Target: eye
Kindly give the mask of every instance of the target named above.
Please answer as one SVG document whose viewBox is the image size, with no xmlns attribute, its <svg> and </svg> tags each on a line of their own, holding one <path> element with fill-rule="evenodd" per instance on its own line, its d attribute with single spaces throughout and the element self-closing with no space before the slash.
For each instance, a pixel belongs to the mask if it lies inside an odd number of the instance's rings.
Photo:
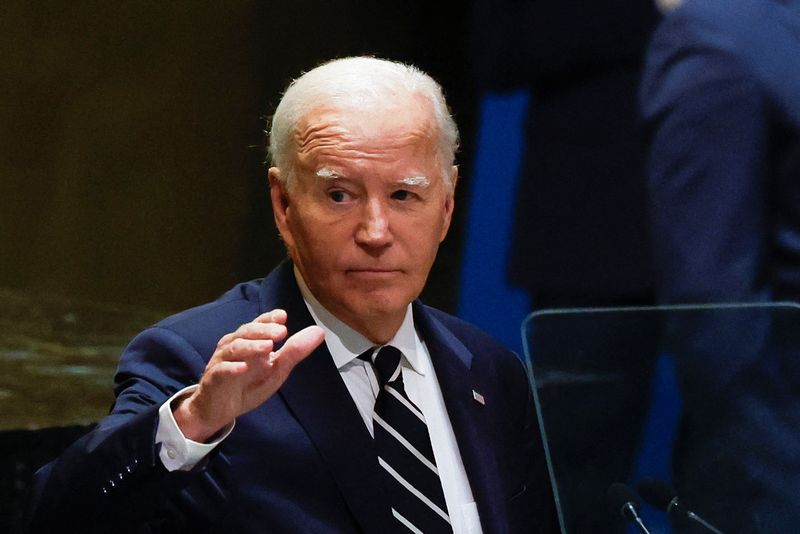
<svg viewBox="0 0 800 534">
<path fill-rule="evenodd" d="M 344 191 L 340 190 L 333 190 L 328 193 L 329 198 L 335 203 L 341 203 L 347 201 L 350 197 L 350 195 Z"/>
<path fill-rule="evenodd" d="M 395 191 L 391 194 L 391 198 L 393 199 L 402 201 L 411 199 L 413 194 L 409 190 L 399 190 Z"/>
</svg>

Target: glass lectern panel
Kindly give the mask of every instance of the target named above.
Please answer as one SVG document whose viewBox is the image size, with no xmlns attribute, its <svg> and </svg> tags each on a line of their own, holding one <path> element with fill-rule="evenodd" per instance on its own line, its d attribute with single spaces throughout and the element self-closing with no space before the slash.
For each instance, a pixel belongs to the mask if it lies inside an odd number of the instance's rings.
<svg viewBox="0 0 800 534">
<path fill-rule="evenodd" d="M 682 506 L 661 502 L 640 505 L 644 514 L 654 518 L 651 532 L 688 532 L 765 533 L 800 532 L 800 306 L 790 303 L 598 309 L 550 310 L 532 313 L 522 326 L 527 359 L 563 527 L 567 533 L 625 532 L 624 518 L 607 503 L 606 491 L 613 482 L 624 482 L 634 489 L 647 477 L 661 491 L 674 490 Z M 654 499 L 645 486 L 640 493 Z M 688 509 L 698 517 L 682 513 Z"/>
</svg>

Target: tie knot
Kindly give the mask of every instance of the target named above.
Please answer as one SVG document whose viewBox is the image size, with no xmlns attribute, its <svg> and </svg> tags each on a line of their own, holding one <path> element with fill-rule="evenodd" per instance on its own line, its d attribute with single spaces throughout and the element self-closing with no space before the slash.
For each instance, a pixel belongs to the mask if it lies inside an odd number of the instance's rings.
<svg viewBox="0 0 800 534">
<path fill-rule="evenodd" d="M 384 385 L 392 380 L 399 366 L 401 357 L 401 352 L 395 347 L 386 345 L 379 349 L 373 356 L 373 349 L 361 356 L 362 359 L 369 360 L 371 356 L 380 387 L 383 388 Z"/>
</svg>

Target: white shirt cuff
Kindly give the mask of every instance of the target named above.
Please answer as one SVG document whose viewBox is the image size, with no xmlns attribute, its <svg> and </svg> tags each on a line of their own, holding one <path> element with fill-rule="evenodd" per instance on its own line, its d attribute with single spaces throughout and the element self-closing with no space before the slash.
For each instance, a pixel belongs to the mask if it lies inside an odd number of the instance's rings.
<svg viewBox="0 0 800 534">
<path fill-rule="evenodd" d="M 235 421 L 223 429 L 215 440 L 209 443 L 201 443 L 186 438 L 178 426 L 172 411 L 172 405 L 173 401 L 197 389 L 200 385 L 193 385 L 180 390 L 164 403 L 159 409 L 159 420 L 155 440 L 156 444 L 161 444 L 159 455 L 163 464 L 168 471 L 182 470 L 189 471 L 206 456 L 229 435 L 235 425 Z"/>
</svg>

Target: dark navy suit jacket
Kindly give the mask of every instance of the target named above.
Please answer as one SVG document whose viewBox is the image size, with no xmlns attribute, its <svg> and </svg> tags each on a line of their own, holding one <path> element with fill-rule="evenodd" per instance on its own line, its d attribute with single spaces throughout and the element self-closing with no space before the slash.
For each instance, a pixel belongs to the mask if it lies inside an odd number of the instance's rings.
<svg viewBox="0 0 800 534">
<path fill-rule="evenodd" d="M 382 490 L 373 442 L 324 344 L 296 367 L 279 392 L 259 407 L 238 418 L 232 434 L 193 472 L 166 472 L 153 445 L 159 406 L 178 390 L 198 381 L 220 337 L 264 312 L 279 307 L 287 310 L 289 335 L 313 323 L 294 280 L 291 263 L 285 262 L 266 278 L 238 285 L 215 302 L 170 317 L 137 336 L 123 353 L 115 381 L 117 398 L 110 415 L 95 429 L 40 472 L 31 530 L 38 531 L 229 532 L 390 532 L 391 518 Z M 526 375 L 518 358 L 473 326 L 417 302 L 412 305 L 417 327 L 429 349 L 485 532 L 555 532 L 554 508 L 543 448 Z M 473 399 L 473 389 L 485 397 L 485 406 Z"/>
</svg>

